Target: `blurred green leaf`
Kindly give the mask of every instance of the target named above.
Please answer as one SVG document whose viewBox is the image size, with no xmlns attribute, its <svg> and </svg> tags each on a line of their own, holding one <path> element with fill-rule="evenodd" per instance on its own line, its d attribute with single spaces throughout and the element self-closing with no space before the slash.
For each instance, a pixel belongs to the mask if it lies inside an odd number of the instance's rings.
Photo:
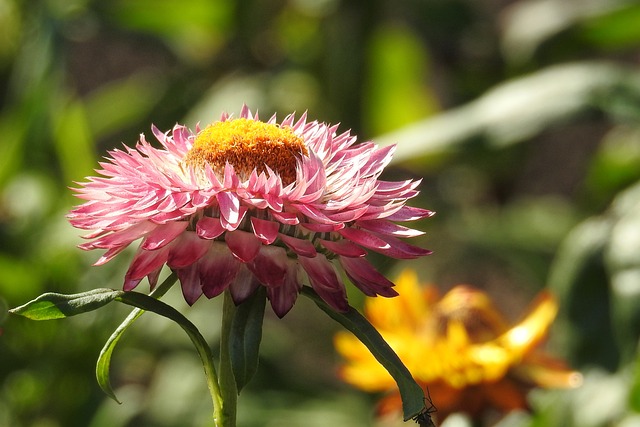
<svg viewBox="0 0 640 427">
<path fill-rule="evenodd" d="M 252 296 L 237 307 L 232 322 L 229 341 L 229 347 L 231 362 L 238 393 L 251 379 L 255 373 L 258 367 L 260 343 L 262 338 L 262 331 L 266 299 L 266 291 L 264 287 L 260 287 Z"/>
<path fill-rule="evenodd" d="M 432 115 L 438 108 L 435 96 L 427 85 L 429 61 L 426 49 L 417 36 L 406 27 L 398 26 L 380 27 L 373 36 L 368 49 L 369 64 L 367 68 L 366 85 L 366 98 L 364 104 L 364 114 L 369 133 L 377 135 L 397 129 Z"/>
<path fill-rule="evenodd" d="M 76 99 L 72 99 L 60 110 L 55 118 L 55 144 L 60 163 L 63 171 L 66 183 L 70 185 L 72 183 L 79 180 L 88 175 L 93 171 L 96 162 L 94 150 L 95 141 L 89 125 L 87 113 L 84 105 L 82 101 Z"/>
<path fill-rule="evenodd" d="M 411 374 L 393 350 L 365 317 L 352 307 L 345 313 L 337 312 L 331 307 L 310 287 L 304 286 L 300 293 L 309 298 L 330 317 L 339 323 L 356 336 L 369 350 L 376 359 L 389 373 L 397 384 L 402 400 L 403 412 L 405 421 L 415 417 L 422 413 L 425 408 L 425 396 L 421 387 L 416 383 Z"/>
<path fill-rule="evenodd" d="M 486 143 L 494 147 L 503 147 L 524 141 L 553 126 L 591 110 L 604 110 L 610 103 L 612 98 L 623 92 L 628 96 L 635 93 L 635 99 L 640 99 L 640 76 L 636 69 L 605 62 L 584 62 L 552 66 L 529 75 L 508 81 L 489 90 L 482 97 L 465 105 L 377 138 L 376 142 L 382 146 L 399 143 L 392 161 L 397 163 L 410 160 L 415 163 L 437 154 L 459 150 L 470 141 Z"/>
<path fill-rule="evenodd" d="M 165 90 L 165 83 L 161 77 L 147 73 L 140 73 L 126 79 L 113 82 L 104 85 L 90 94 L 85 101 L 86 113 L 91 128 L 96 138 L 100 138 L 129 126 L 139 123 L 149 112 L 161 98 Z"/>
<path fill-rule="evenodd" d="M 614 9 L 611 12 L 586 21 L 580 27 L 579 32 L 583 38 L 594 45 L 610 49 L 617 49 L 635 47 L 640 43 L 640 5 L 636 4 L 630 4 Z"/>
</svg>

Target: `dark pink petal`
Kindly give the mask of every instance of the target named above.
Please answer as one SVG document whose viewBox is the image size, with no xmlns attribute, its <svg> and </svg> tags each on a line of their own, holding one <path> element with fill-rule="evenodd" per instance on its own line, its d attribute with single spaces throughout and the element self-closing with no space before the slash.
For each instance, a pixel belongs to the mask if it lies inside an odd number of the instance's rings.
<svg viewBox="0 0 640 427">
<path fill-rule="evenodd" d="M 264 286 L 271 287 L 277 287 L 283 284 L 286 271 L 288 258 L 285 249 L 275 246 L 262 246 L 257 256 L 249 263 L 247 263 L 247 267 Z"/>
<path fill-rule="evenodd" d="M 188 267 L 177 270 L 177 274 L 181 284 L 182 292 L 186 302 L 190 305 L 193 305 L 202 294 L 203 292 L 200 280 L 198 268 L 198 264 L 193 264 Z"/>
<path fill-rule="evenodd" d="M 165 245 L 163 248 L 157 250 L 149 251 L 139 248 L 128 270 L 125 275 L 124 291 L 129 291 L 136 287 L 141 279 L 150 274 L 163 265 L 167 260 L 170 247 Z"/>
<path fill-rule="evenodd" d="M 324 247 L 337 254 L 348 257 L 362 257 L 367 254 L 366 250 L 359 246 L 346 239 L 342 239 L 335 241 L 326 240 L 322 239 L 317 239 Z"/>
<path fill-rule="evenodd" d="M 179 236 L 185 230 L 188 225 L 188 221 L 175 221 L 177 222 L 172 222 L 159 226 L 146 236 L 141 246 L 143 250 L 153 251 L 162 248 Z"/>
<path fill-rule="evenodd" d="M 345 291 L 344 286 L 331 263 L 326 258 L 323 254 L 317 254 L 315 258 L 298 257 L 300 264 L 308 275 L 312 288 L 330 305 L 335 309 L 339 311 L 344 311 L 348 310 L 348 304 Z"/>
<path fill-rule="evenodd" d="M 401 222 L 406 221 L 410 221 L 417 220 L 433 216 L 435 212 L 428 210 L 420 208 L 408 206 L 403 206 L 402 208 L 393 214 L 387 217 L 388 220 Z"/>
<path fill-rule="evenodd" d="M 298 255 L 308 257 L 312 257 L 316 256 L 317 251 L 312 243 L 308 240 L 295 238 L 284 234 L 280 234 L 279 237 L 285 244 L 291 250 Z"/>
<path fill-rule="evenodd" d="M 327 217 L 334 221 L 339 222 L 350 222 L 355 220 L 359 218 L 367 212 L 369 206 L 364 206 L 357 208 L 344 211 L 334 214 L 327 214 Z"/>
<path fill-rule="evenodd" d="M 261 246 L 261 242 L 251 233 L 239 230 L 225 233 L 225 241 L 233 254 L 241 261 L 245 263 L 250 262 L 257 256 Z"/>
<path fill-rule="evenodd" d="M 253 294 L 260 284 L 258 280 L 248 268 L 242 263 L 235 278 L 228 288 L 236 305 L 240 304 Z"/>
<path fill-rule="evenodd" d="M 393 237 L 389 236 L 382 236 L 381 238 L 388 242 L 390 246 L 389 249 L 380 252 L 388 256 L 398 259 L 412 259 L 432 254 L 433 251 L 412 245 Z"/>
<path fill-rule="evenodd" d="M 225 230 L 221 224 L 219 218 L 204 216 L 197 221 L 196 228 L 196 232 L 199 237 L 203 239 L 214 239 L 221 235 Z"/>
<path fill-rule="evenodd" d="M 289 262 L 283 284 L 277 287 L 267 287 L 267 295 L 270 301 L 272 308 L 276 315 L 280 318 L 284 317 L 290 310 L 294 304 L 301 288 L 301 283 L 298 277 L 298 268 L 296 264 L 292 262 Z"/>
<path fill-rule="evenodd" d="M 366 231 L 360 229 L 348 227 L 338 231 L 338 233 L 347 239 L 353 242 L 370 249 L 377 251 L 382 251 L 390 248 L 389 243 L 374 235 Z"/>
<path fill-rule="evenodd" d="M 278 235 L 279 228 L 279 224 L 276 222 L 264 220 L 253 217 L 250 218 L 251 222 L 254 232 L 255 236 L 265 245 L 269 245 L 274 242 Z"/>
<path fill-rule="evenodd" d="M 194 231 L 185 231 L 173 243 L 168 257 L 167 264 L 170 268 L 175 269 L 183 268 L 196 262 L 206 253 L 212 242 L 209 240 L 200 239 Z"/>
<path fill-rule="evenodd" d="M 160 274 L 162 270 L 162 265 L 161 267 L 157 269 L 148 275 L 147 276 L 148 281 L 150 285 L 150 290 L 154 290 L 157 284 Z"/>
<path fill-rule="evenodd" d="M 203 291 L 208 298 L 212 298 L 223 292 L 233 281 L 237 274 L 241 264 L 231 253 L 227 246 L 221 242 L 213 242 L 207 254 L 199 261 L 200 271 L 200 279 Z"/>
<path fill-rule="evenodd" d="M 299 224 L 298 214 L 290 212 L 280 212 L 272 211 L 271 214 L 276 220 L 283 224 L 290 225 L 295 225 Z"/>
<path fill-rule="evenodd" d="M 339 260 L 350 280 L 364 293 L 369 296 L 381 295 L 387 297 L 398 296 L 397 292 L 393 288 L 394 284 L 377 271 L 365 258 L 358 258 L 340 257 Z"/>
<path fill-rule="evenodd" d="M 306 229 L 315 232 L 323 233 L 336 231 L 344 227 L 344 224 L 323 224 L 303 222 L 299 224 Z"/>
</svg>

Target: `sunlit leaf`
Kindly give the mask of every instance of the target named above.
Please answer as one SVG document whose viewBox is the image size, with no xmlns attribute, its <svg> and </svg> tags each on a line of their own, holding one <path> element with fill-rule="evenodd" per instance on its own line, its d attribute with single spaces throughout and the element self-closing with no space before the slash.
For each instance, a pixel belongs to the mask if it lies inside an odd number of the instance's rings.
<svg viewBox="0 0 640 427">
<path fill-rule="evenodd" d="M 28 318 L 32 320 L 48 320 L 64 318 L 95 310 L 111 302 L 125 292 L 110 289 L 100 288 L 91 291 L 70 295 L 55 293 L 46 293 L 27 303 L 19 307 L 10 310 L 10 313 L 20 315 Z"/>
<path fill-rule="evenodd" d="M 352 307 L 345 313 L 341 313 L 334 310 L 314 291 L 310 287 L 306 286 L 302 289 L 301 294 L 309 298 L 330 317 L 335 320 L 356 336 L 369 350 L 378 361 L 389 373 L 397 384 L 402 399 L 403 411 L 405 421 L 417 416 L 425 410 L 425 397 L 422 388 L 416 383 L 411 374 L 393 350 L 365 317 Z"/>
</svg>

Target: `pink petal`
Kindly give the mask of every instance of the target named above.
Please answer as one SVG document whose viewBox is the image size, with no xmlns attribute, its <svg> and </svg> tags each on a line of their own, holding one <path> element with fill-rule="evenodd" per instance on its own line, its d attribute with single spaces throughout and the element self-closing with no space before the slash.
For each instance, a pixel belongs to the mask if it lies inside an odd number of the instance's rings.
<svg viewBox="0 0 640 427">
<path fill-rule="evenodd" d="M 199 237 L 203 239 L 214 239 L 221 235 L 225 230 L 221 224 L 219 218 L 215 218 L 204 216 L 197 221 L 196 228 L 196 232 Z"/>
<path fill-rule="evenodd" d="M 206 253 L 212 242 L 209 240 L 200 239 L 195 232 L 189 231 L 185 231 L 172 245 L 169 256 L 168 257 L 167 264 L 170 268 L 175 269 L 183 268 L 196 262 Z"/>
<path fill-rule="evenodd" d="M 324 247 L 337 254 L 348 257 L 362 257 L 367 254 L 366 250 L 355 244 L 346 239 L 342 239 L 335 241 L 321 239 L 317 239 Z"/>
<path fill-rule="evenodd" d="M 250 262 L 257 256 L 261 246 L 261 242 L 251 233 L 239 230 L 225 233 L 225 241 L 233 254 L 241 261 L 245 263 Z"/>
<path fill-rule="evenodd" d="M 273 218 L 280 222 L 280 223 L 288 225 L 295 225 L 299 224 L 298 214 L 290 212 L 278 212 L 272 211 L 271 214 Z"/>
<path fill-rule="evenodd" d="M 169 252 L 170 246 L 164 246 L 163 248 L 153 251 L 149 251 L 139 248 L 128 270 L 125 275 L 124 291 L 129 291 L 136 287 L 141 279 L 150 274 L 160 267 L 166 262 Z"/>
<path fill-rule="evenodd" d="M 276 315 L 280 318 L 284 317 L 290 310 L 294 304 L 301 288 L 301 284 L 298 275 L 298 269 L 295 263 L 290 262 L 282 285 L 277 287 L 267 287 L 267 295 L 270 301 L 272 308 Z"/>
<path fill-rule="evenodd" d="M 180 281 L 184 298 L 189 305 L 193 305 L 202 294 L 203 293 L 200 281 L 198 268 L 198 264 L 193 264 L 188 267 L 177 270 L 177 274 Z"/>
<path fill-rule="evenodd" d="M 236 276 L 241 265 L 239 261 L 233 256 L 225 244 L 221 242 L 213 242 L 207 254 L 199 261 L 200 269 L 200 280 L 204 294 L 209 298 L 213 298 L 221 293 L 232 283 Z"/>
<path fill-rule="evenodd" d="M 395 285 L 387 279 L 381 274 L 364 258 L 358 258 L 340 257 L 339 260 L 350 280 L 364 293 L 369 296 L 381 295 L 387 297 L 398 296 L 397 292 L 391 288 Z"/>
<path fill-rule="evenodd" d="M 424 232 L 405 227 L 386 220 L 358 220 L 356 225 L 364 229 L 382 234 L 408 238 L 423 235 Z"/>
<path fill-rule="evenodd" d="M 370 249 L 377 251 L 382 251 L 390 247 L 389 243 L 374 235 L 370 233 L 360 229 L 349 227 L 337 231 L 338 233 L 347 239 L 353 242 Z"/>
<path fill-rule="evenodd" d="M 230 224 L 235 224 L 237 228 L 237 225 L 241 221 L 240 214 L 240 201 L 238 197 L 233 193 L 228 191 L 220 192 L 216 195 L 220 209 L 221 216 Z"/>
<path fill-rule="evenodd" d="M 331 306 L 335 309 L 343 312 L 348 310 L 348 304 L 343 283 L 340 280 L 333 266 L 322 253 L 313 258 L 298 257 L 298 260 L 309 277 L 312 288 Z"/>
<path fill-rule="evenodd" d="M 387 250 L 379 251 L 387 256 L 399 259 L 413 259 L 432 254 L 431 250 L 426 249 L 413 245 L 407 243 L 391 236 L 381 236 L 382 239 L 389 243 L 390 247 Z"/>
<path fill-rule="evenodd" d="M 310 257 L 316 256 L 317 252 L 313 244 L 308 240 L 295 238 L 284 234 L 280 234 L 279 237 L 284 242 L 286 246 L 299 256 Z"/>
<path fill-rule="evenodd" d="M 342 224 L 323 224 L 304 222 L 299 224 L 306 229 L 315 232 L 323 233 L 337 231 L 345 226 Z"/>
<path fill-rule="evenodd" d="M 147 235 L 142 244 L 142 249 L 152 251 L 162 248 L 179 236 L 188 226 L 188 221 L 178 221 L 174 222 L 171 222 L 157 227 L 157 228 Z"/>
<path fill-rule="evenodd" d="M 265 245 L 269 245 L 274 242 L 278 235 L 279 228 L 279 224 L 276 222 L 264 220 L 253 217 L 250 218 L 251 222 L 254 232 L 255 236 Z"/>
<path fill-rule="evenodd" d="M 240 304 L 253 294 L 260 284 L 256 277 L 253 274 L 244 264 L 241 264 L 237 274 L 233 282 L 230 284 L 229 289 L 233 299 L 236 305 Z"/>
<path fill-rule="evenodd" d="M 286 271 L 288 258 L 286 252 L 283 248 L 275 246 L 263 246 L 260 250 L 258 254 L 247 266 L 253 273 L 260 282 L 262 284 L 268 287 L 276 287 L 283 284 Z"/>
<path fill-rule="evenodd" d="M 428 210 L 420 208 L 408 206 L 403 206 L 402 208 L 393 214 L 387 217 L 388 220 L 401 222 L 406 221 L 410 221 L 417 220 L 433 216 L 435 212 Z"/>
</svg>

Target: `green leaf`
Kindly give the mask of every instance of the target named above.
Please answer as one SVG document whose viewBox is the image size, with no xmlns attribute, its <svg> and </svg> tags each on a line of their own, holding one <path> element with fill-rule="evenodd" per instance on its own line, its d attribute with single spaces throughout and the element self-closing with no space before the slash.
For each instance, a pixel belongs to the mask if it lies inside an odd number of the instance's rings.
<svg viewBox="0 0 640 427">
<path fill-rule="evenodd" d="M 351 332 L 364 344 L 378 361 L 389 373 L 397 383 L 403 403 L 403 412 L 405 421 L 418 416 L 425 411 L 425 397 L 422 388 L 416 383 L 411 374 L 393 350 L 386 342 L 375 328 L 370 324 L 368 320 L 355 309 L 351 307 L 344 313 L 334 311 L 315 291 L 307 286 L 303 286 L 301 293 L 313 301 L 327 314 Z"/>
<path fill-rule="evenodd" d="M 112 388 L 109 375 L 111 356 L 116 345 L 123 334 L 145 311 L 140 308 L 135 308 L 118 327 L 108 339 L 101 351 L 96 364 L 96 378 L 99 385 L 106 394 L 116 402 L 121 403 L 117 398 Z M 175 282 L 177 278 L 177 274 L 173 273 L 168 277 L 149 295 L 155 298 L 159 298 L 167 292 Z"/>
<path fill-rule="evenodd" d="M 10 310 L 9 313 L 20 315 L 33 320 L 48 320 L 68 317 L 95 310 L 111 302 L 125 292 L 103 288 L 99 288 L 91 291 L 75 294 L 68 295 L 55 293 L 46 293 L 23 305 Z"/>
<path fill-rule="evenodd" d="M 233 373 L 235 378 L 238 393 L 251 379 L 257 370 L 259 358 L 259 351 L 262 334 L 262 330 L 266 300 L 266 291 L 264 287 L 260 287 L 250 298 L 238 306 L 232 321 L 230 336 L 230 344 L 229 349 Z"/>
</svg>

